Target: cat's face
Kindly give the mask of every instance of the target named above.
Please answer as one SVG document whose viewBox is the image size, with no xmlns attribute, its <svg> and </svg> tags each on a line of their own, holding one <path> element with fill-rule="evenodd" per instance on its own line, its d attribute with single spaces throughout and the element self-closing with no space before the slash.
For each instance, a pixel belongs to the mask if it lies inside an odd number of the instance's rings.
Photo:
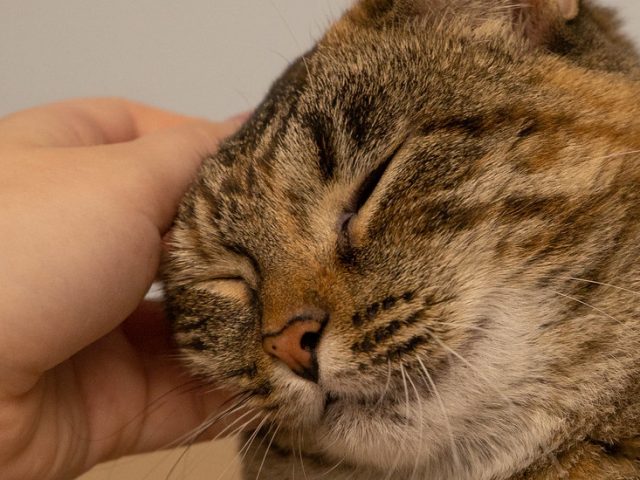
<svg viewBox="0 0 640 480">
<path fill-rule="evenodd" d="M 607 152 L 602 142 L 567 151 L 567 138 L 578 128 L 574 103 L 579 96 L 554 76 L 558 69 L 569 68 L 561 60 L 530 52 L 531 46 L 499 22 L 452 21 L 443 27 L 447 15 L 416 18 L 403 10 L 384 27 L 384 17 L 393 13 L 392 2 L 366 2 L 341 21 L 314 50 L 290 67 L 245 127 L 208 160 L 182 206 L 173 235 L 166 271 L 167 294 L 177 340 L 196 371 L 246 394 L 247 405 L 264 410 L 269 422 L 303 442 L 306 451 L 359 466 L 410 471 L 420 468 L 463 477 L 461 472 L 502 472 L 561 442 L 568 417 L 591 396 L 600 368 L 595 361 L 585 372 L 577 368 L 596 344 L 612 340 L 609 324 L 582 335 L 575 325 L 558 327 L 558 319 L 586 318 L 591 312 L 576 313 L 565 296 L 583 298 L 584 284 L 567 284 L 567 277 L 585 278 L 595 244 L 607 246 L 614 234 L 595 227 L 626 214 L 613 208 L 607 221 L 598 219 L 597 206 L 580 210 L 585 190 L 609 184 L 597 165 L 581 160 L 593 152 Z M 566 333 L 591 346 L 566 345 Z M 555 160 L 567 157 L 561 169 Z"/>
</svg>

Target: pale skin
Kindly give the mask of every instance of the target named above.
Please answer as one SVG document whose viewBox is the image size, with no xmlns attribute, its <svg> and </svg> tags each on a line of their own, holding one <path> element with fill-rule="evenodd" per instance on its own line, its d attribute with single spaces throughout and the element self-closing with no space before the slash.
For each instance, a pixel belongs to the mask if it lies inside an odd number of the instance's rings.
<svg viewBox="0 0 640 480">
<path fill-rule="evenodd" d="M 240 118 L 221 123 L 198 120 L 119 99 L 90 99 L 64 102 L 21 112 L 0 120 L 0 476 L 4 479 L 49 479 L 74 477 L 105 459 L 161 448 L 179 441 L 224 405 L 226 395 L 195 388 L 171 351 L 161 305 L 142 301 L 158 270 L 163 237 L 169 229 L 178 204 L 203 157 L 215 151 L 218 142 L 239 127 Z M 220 430 L 218 425 L 199 438 L 209 437 Z"/>
</svg>

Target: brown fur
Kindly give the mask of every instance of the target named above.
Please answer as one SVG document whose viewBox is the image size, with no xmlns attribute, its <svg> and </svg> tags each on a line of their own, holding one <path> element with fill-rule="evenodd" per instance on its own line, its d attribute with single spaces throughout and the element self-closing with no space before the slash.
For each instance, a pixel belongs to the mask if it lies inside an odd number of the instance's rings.
<svg viewBox="0 0 640 480">
<path fill-rule="evenodd" d="M 330 478 L 334 479 L 615 480 L 640 478 L 638 456 L 640 432 L 640 332 L 638 242 L 640 238 L 640 93 L 636 53 L 620 35 L 610 13 L 585 2 L 537 0 L 524 6 L 505 0 L 364 0 L 347 13 L 310 52 L 289 68 L 244 128 L 207 159 L 177 218 L 165 271 L 168 306 L 178 341 L 195 372 L 238 391 L 239 402 L 266 418 L 252 437 L 245 467 L 246 478 Z M 319 308 L 330 315 L 318 346 L 319 383 L 303 380 L 261 349 L 262 335 L 278 330 L 302 308 Z M 368 198 L 359 201 L 356 194 L 366 177 L 389 158 L 389 165 Z"/>
</svg>

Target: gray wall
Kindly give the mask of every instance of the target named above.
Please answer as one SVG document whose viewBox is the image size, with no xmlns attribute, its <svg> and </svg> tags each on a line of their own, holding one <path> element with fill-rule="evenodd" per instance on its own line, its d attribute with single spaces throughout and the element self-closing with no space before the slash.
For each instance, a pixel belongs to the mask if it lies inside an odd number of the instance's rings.
<svg viewBox="0 0 640 480">
<path fill-rule="evenodd" d="M 250 108 L 260 100 L 271 82 L 289 61 L 309 47 L 334 17 L 351 4 L 349 0 L 0 0 L 0 115 L 41 103 L 76 96 L 103 95 L 121 95 L 195 115 L 219 118 Z M 619 6 L 629 31 L 640 40 L 640 2 L 636 0 L 601 0 L 607 4 Z"/>
</svg>

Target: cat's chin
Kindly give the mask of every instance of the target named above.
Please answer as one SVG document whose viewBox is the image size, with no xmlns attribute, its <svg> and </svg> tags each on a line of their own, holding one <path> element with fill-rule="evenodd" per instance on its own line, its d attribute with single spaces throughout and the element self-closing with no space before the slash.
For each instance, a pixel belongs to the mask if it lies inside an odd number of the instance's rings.
<svg viewBox="0 0 640 480">
<path fill-rule="evenodd" d="M 365 466 L 385 470 L 395 465 L 396 468 L 406 464 L 415 462 L 418 452 L 412 452 L 412 443 L 405 433 L 399 430 L 397 425 L 383 415 L 373 419 L 369 414 L 362 411 L 360 407 L 343 400 L 338 400 L 331 403 L 325 410 L 322 421 L 314 435 L 316 439 L 318 448 L 328 457 L 343 460 L 352 465 Z"/>
<path fill-rule="evenodd" d="M 364 398 L 358 399 L 333 393 L 323 393 L 322 409 L 318 409 L 316 399 L 307 405 L 300 401 L 300 397 L 282 410 L 286 417 L 280 424 L 282 428 L 276 444 L 285 449 L 302 449 L 306 454 L 324 458 L 331 463 L 340 462 L 354 467 L 383 471 L 391 469 L 410 472 L 415 468 L 424 469 L 422 462 L 423 448 L 412 440 L 420 436 L 411 436 L 405 429 L 407 425 L 400 420 L 401 416 L 394 408 L 388 409 L 376 402 L 371 402 Z M 302 444 L 289 445 L 291 437 Z M 296 416 L 288 416 L 293 411 L 299 412 Z"/>
</svg>

